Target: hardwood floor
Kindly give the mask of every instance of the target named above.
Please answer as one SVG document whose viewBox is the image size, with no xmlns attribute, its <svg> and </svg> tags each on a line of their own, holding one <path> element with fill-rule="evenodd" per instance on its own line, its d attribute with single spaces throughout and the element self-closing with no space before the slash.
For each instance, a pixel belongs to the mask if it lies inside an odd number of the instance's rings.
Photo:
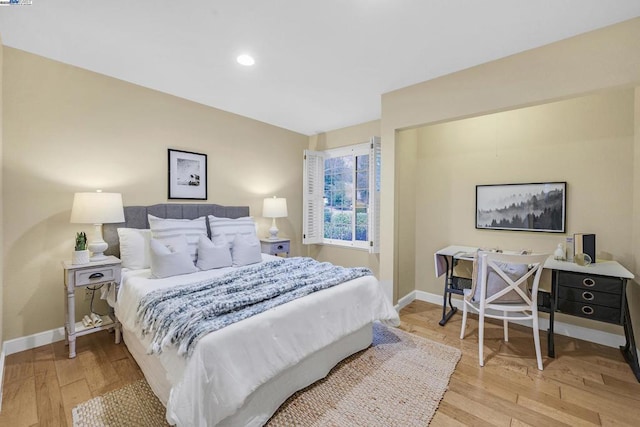
<svg viewBox="0 0 640 427">
<path fill-rule="evenodd" d="M 531 329 L 511 324 L 508 344 L 503 341 L 502 323 L 486 324 L 485 335 L 485 366 L 481 368 L 478 363 L 477 316 L 470 316 L 464 341 L 459 339 L 462 314 L 456 314 L 443 328 L 438 325 L 441 315 L 441 306 L 415 301 L 401 311 L 402 329 L 433 340 L 461 349 L 463 354 L 450 381 L 449 387 L 432 422 L 433 426 L 448 425 L 550 426 L 617 425 L 640 425 L 640 386 L 618 349 L 555 335 L 556 359 L 547 358 L 546 332 L 541 333 L 544 371 L 537 370 Z"/>
<path fill-rule="evenodd" d="M 77 356 L 73 359 L 68 359 L 68 349 L 62 341 L 11 355 L 6 357 L 2 409 L 0 413 L 0 426 L 14 427 L 25 426 L 72 426 L 72 408 L 80 403 L 130 383 L 143 377 L 138 366 L 123 344 L 115 345 L 113 332 L 104 331 L 77 338 Z"/>
<path fill-rule="evenodd" d="M 485 368 L 479 367 L 477 356 L 477 318 L 471 315 L 465 339 L 459 340 L 461 316 L 456 314 L 444 328 L 438 325 L 441 307 L 419 301 L 415 301 L 401 311 L 402 329 L 427 338 L 462 349 L 463 354 L 431 425 L 566 426 L 599 425 L 640 425 L 640 385 L 623 359 L 619 350 L 556 335 L 556 359 L 546 358 L 546 333 L 542 333 L 544 371 L 537 371 L 531 329 L 510 324 L 510 342 L 502 342 L 502 325 L 497 323 L 488 325 L 485 335 Z M 114 345 L 113 334 L 101 332 L 78 338 L 76 359 L 68 359 L 66 346 L 61 342 L 8 356 L 5 361 L 5 373 L 0 426 L 71 426 L 71 409 L 79 403 L 142 378 L 141 372 L 124 345 Z"/>
</svg>

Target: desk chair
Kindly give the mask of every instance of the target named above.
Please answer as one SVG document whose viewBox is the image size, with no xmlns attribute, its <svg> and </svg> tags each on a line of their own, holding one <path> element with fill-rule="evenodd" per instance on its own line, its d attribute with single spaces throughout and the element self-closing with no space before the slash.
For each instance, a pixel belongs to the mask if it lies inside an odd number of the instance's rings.
<svg viewBox="0 0 640 427">
<path fill-rule="evenodd" d="M 543 370 L 540 345 L 538 320 L 537 297 L 539 283 L 543 267 L 548 255 L 521 255 L 498 253 L 479 252 L 474 263 L 474 270 L 471 289 L 466 289 L 464 293 L 463 315 L 460 339 L 464 339 L 468 311 L 469 307 L 479 313 L 479 365 L 484 367 L 483 346 L 485 317 L 503 320 L 504 330 L 504 340 L 508 342 L 508 320 L 532 320 L 534 339 L 538 369 Z"/>
</svg>

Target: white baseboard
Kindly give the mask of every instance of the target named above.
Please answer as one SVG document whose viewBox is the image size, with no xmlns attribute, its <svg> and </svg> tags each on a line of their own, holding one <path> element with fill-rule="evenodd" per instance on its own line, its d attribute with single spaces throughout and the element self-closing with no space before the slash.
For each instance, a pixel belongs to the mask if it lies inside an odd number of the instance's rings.
<svg viewBox="0 0 640 427">
<path fill-rule="evenodd" d="M 4 378 L 5 352 L 1 350 L 0 355 L 0 413 L 2 409 L 2 402 L 3 390 Z"/>
<path fill-rule="evenodd" d="M 615 348 L 625 345 L 625 337 L 621 333 L 620 335 L 588 328 L 578 326 L 555 320 L 554 325 L 555 333 L 557 334 L 592 342 Z M 50 330 L 27 336 L 5 341 L 3 346 L 3 350 L 0 357 L 0 370 L 4 371 L 4 357 L 9 355 L 40 346 L 63 340 L 65 339 L 64 328 L 59 328 Z M 398 312 L 413 301 L 416 300 L 432 303 L 438 305 L 442 304 L 442 295 L 416 290 L 399 299 L 395 308 Z M 549 323 L 548 319 L 544 318 L 540 318 L 539 328 L 543 330 L 548 329 Z M 455 297 L 452 301 L 454 306 L 461 309 L 463 302 L 459 299 Z M 516 322 L 515 323 L 530 327 L 526 322 Z"/>
<path fill-rule="evenodd" d="M 64 327 L 59 328 L 46 331 L 23 337 L 21 337 L 5 341 L 3 347 L 3 352 L 6 356 L 26 350 L 60 341 L 65 339 Z"/>
<path fill-rule="evenodd" d="M 583 340 L 611 347 L 617 348 L 626 344 L 625 336 L 583 327 L 555 320 L 554 323 L 554 333 L 560 335 Z M 440 305 L 444 302 L 442 294 L 435 294 L 417 290 L 411 293 L 399 300 L 398 306 L 401 300 L 405 306 L 414 299 Z M 542 317 L 539 320 L 539 328 L 542 330 L 547 330 L 549 326 L 549 320 Z M 462 309 L 463 301 L 458 298 L 452 298 L 453 305 L 459 309 Z M 522 321 L 513 321 L 516 323 L 524 326 L 531 327 L 530 322 Z M 414 297 L 409 300 L 412 295 Z"/>
<path fill-rule="evenodd" d="M 399 299 L 398 302 L 394 308 L 399 312 L 400 310 L 412 302 L 412 301 L 416 299 L 416 291 L 411 292 L 405 296 Z"/>
</svg>

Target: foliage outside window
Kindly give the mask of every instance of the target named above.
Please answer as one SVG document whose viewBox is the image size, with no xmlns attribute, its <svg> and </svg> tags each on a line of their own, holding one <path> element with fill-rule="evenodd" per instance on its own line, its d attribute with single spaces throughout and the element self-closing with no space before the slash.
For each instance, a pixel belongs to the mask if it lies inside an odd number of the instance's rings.
<svg viewBox="0 0 640 427">
<path fill-rule="evenodd" d="M 318 152 L 305 152 L 305 227 L 303 243 L 320 243 L 363 248 L 373 248 L 378 226 L 376 204 L 379 204 L 379 170 L 380 162 L 378 138 L 373 138 L 370 143 L 361 144 Z M 316 211 L 320 206 L 322 210 L 321 219 Z"/>
</svg>

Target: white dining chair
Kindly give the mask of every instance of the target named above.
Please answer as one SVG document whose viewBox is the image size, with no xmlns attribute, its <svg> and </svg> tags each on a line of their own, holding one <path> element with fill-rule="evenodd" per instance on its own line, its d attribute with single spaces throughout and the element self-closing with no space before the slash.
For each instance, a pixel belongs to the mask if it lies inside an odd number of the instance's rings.
<svg viewBox="0 0 640 427">
<path fill-rule="evenodd" d="M 471 289 L 465 289 L 464 294 L 463 315 L 460 339 L 464 339 L 467 317 L 469 308 L 475 310 L 479 316 L 478 334 L 479 338 L 479 366 L 484 366 L 483 344 L 484 338 L 484 318 L 491 318 L 503 320 L 504 340 L 508 342 L 508 321 L 513 320 L 532 320 L 533 333 L 538 369 L 543 370 L 540 346 L 537 299 L 538 288 L 543 266 L 549 255 L 545 254 L 522 255 L 487 252 L 478 252 L 474 265 L 474 275 Z"/>
</svg>

